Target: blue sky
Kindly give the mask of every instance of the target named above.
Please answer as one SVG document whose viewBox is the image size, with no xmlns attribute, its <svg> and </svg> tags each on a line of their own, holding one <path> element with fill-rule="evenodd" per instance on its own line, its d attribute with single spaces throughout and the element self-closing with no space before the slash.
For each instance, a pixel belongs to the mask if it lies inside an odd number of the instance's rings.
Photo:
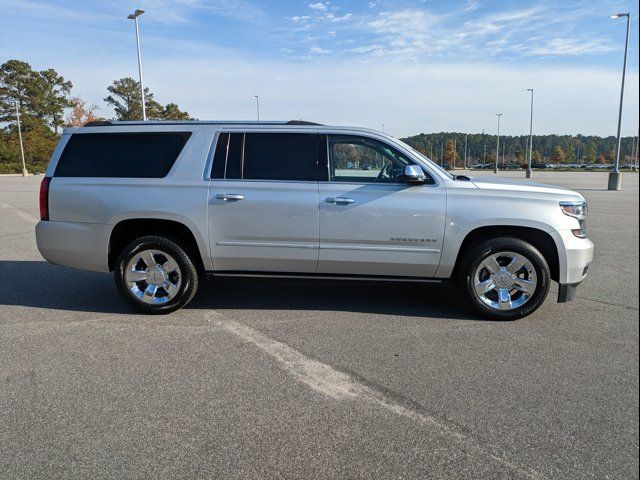
<svg viewBox="0 0 640 480">
<path fill-rule="evenodd" d="M 195 0 L 83 1 L 0 0 L 0 61 L 17 57 L 40 69 L 52 66 L 74 83 L 74 93 L 100 106 L 102 116 L 113 114 L 101 101 L 111 80 L 125 76 L 137 77 L 133 24 L 125 15 L 137 7 L 148 11 L 140 19 L 145 83 L 162 103 L 175 102 L 198 118 L 254 119 L 255 113 L 254 95 L 260 95 L 262 118 L 278 119 L 302 118 L 326 123 L 349 124 L 380 128 L 399 136 L 432 131 L 495 131 L 495 112 L 503 112 L 501 130 L 514 135 L 528 131 L 528 88 L 536 89 L 535 130 L 540 133 L 615 134 L 625 29 L 624 20 L 609 20 L 611 13 L 632 11 L 632 24 L 623 134 L 630 135 L 638 126 L 638 3 L 626 0 L 596 1 L 568 0 L 558 1 L 436 0 L 304 1 Z"/>
</svg>

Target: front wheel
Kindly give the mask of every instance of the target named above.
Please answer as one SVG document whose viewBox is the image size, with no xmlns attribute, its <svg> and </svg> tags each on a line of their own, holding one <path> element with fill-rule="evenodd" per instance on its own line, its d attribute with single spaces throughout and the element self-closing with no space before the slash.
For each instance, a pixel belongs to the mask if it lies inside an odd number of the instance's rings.
<svg viewBox="0 0 640 480">
<path fill-rule="evenodd" d="M 512 320 L 521 318 L 534 312 L 544 301 L 548 293 L 550 284 L 550 269 L 544 257 L 533 245 L 517 238 L 505 237 L 487 240 L 471 250 L 465 256 L 460 270 L 464 292 L 475 310 L 485 317 L 500 320 Z"/>
<path fill-rule="evenodd" d="M 189 256 L 178 243 L 168 238 L 157 236 L 147 236 L 136 239 L 123 249 L 118 258 L 114 274 L 117 289 L 128 304 L 139 311 L 149 314 L 167 314 L 185 306 L 192 299 L 196 292 L 198 284 L 198 274 L 193 262 Z"/>
</svg>

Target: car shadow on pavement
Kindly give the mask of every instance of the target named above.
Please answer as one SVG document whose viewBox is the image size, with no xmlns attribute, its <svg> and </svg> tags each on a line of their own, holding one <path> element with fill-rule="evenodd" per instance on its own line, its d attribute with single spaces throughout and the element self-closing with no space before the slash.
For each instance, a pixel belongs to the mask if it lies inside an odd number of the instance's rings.
<svg viewBox="0 0 640 480">
<path fill-rule="evenodd" d="M 185 309 L 264 310 L 277 310 L 354 312 L 406 316 L 477 320 L 469 310 L 462 305 L 456 291 L 451 288 L 423 284 L 401 283 L 364 283 L 345 281 L 319 281 L 220 277 L 213 279 L 201 279 L 198 295 Z M 0 261 L 0 306 L 9 305 L 72 311 L 110 313 L 134 313 L 123 301 L 118 294 L 111 274 L 79 270 L 53 265 L 43 261 Z"/>
<path fill-rule="evenodd" d="M 201 284 L 197 295 L 187 308 L 231 310 L 276 310 L 349 312 L 448 319 L 480 320 L 461 303 L 459 295 L 452 287 L 415 283 L 397 283 L 393 282 L 375 283 L 362 283 L 353 281 L 260 279 L 221 277 L 207 280 Z"/>
<path fill-rule="evenodd" d="M 44 261 L 14 261 L 0 260 L 0 306 L 11 305 L 60 310 L 107 313 L 130 313 L 129 309 L 120 298 L 115 287 L 112 275 L 102 273 L 78 270 L 54 265 Z"/>
</svg>

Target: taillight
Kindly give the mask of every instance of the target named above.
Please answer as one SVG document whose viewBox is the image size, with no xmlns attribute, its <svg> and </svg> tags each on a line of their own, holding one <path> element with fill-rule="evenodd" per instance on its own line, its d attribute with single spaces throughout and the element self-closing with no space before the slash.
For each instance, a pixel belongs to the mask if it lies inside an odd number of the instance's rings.
<svg viewBox="0 0 640 480">
<path fill-rule="evenodd" d="M 39 202 L 40 216 L 43 221 L 49 221 L 49 188 L 51 177 L 44 177 L 40 185 Z"/>
</svg>

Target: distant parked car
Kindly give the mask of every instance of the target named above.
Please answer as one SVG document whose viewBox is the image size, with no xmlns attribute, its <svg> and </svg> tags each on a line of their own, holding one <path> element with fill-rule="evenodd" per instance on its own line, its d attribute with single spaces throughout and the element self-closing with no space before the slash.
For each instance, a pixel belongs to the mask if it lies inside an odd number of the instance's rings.
<svg viewBox="0 0 640 480">
<path fill-rule="evenodd" d="M 371 164 L 363 164 L 359 167 L 363 170 L 371 170 L 372 168 Z"/>
</svg>

